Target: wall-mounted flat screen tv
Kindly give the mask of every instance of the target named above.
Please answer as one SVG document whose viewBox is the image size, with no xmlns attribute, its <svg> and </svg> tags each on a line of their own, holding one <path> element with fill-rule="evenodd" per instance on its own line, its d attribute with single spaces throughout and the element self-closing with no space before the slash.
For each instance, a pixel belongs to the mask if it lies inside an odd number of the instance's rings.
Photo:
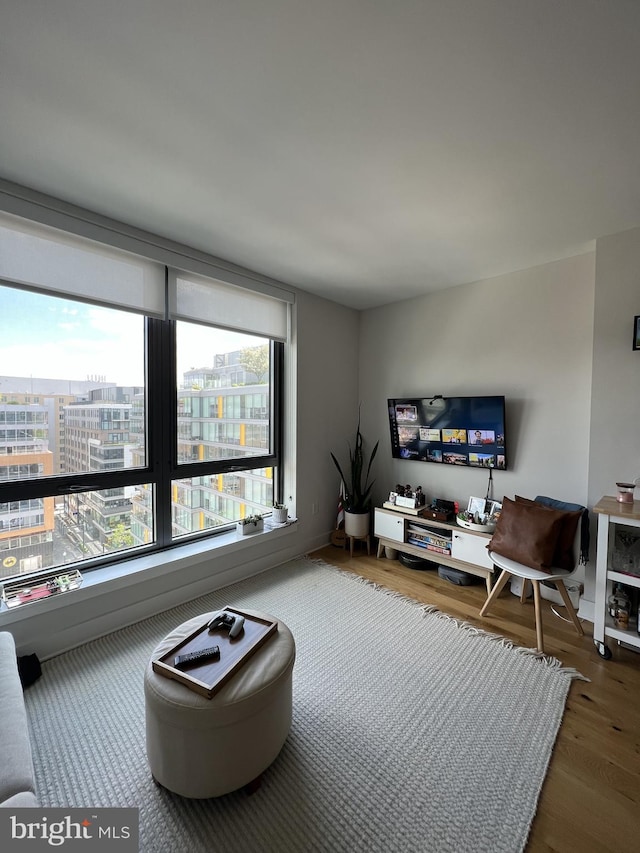
<svg viewBox="0 0 640 853">
<path fill-rule="evenodd" d="M 448 397 L 436 396 L 423 398 L 395 398 L 387 400 L 391 437 L 392 454 L 395 458 L 435 463 L 486 468 L 507 469 L 505 435 L 505 396 Z"/>
</svg>

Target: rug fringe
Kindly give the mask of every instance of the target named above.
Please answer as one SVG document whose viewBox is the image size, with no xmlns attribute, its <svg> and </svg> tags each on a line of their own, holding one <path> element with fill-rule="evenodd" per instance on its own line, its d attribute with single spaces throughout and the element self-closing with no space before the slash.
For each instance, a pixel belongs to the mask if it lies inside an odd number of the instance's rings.
<svg viewBox="0 0 640 853">
<path fill-rule="evenodd" d="M 371 587 L 391 597 L 420 608 L 424 616 L 431 615 L 453 622 L 456 626 L 473 634 L 498 643 L 503 647 L 538 660 L 541 664 L 559 673 L 567 675 L 573 680 L 580 680 L 590 683 L 590 679 L 572 667 L 565 667 L 559 659 L 533 648 L 522 647 L 502 635 L 485 630 L 467 621 L 456 618 L 439 609 L 436 605 L 423 604 L 407 595 L 398 592 L 354 572 L 346 570 L 326 562 L 325 560 L 308 555 L 303 555 L 312 563 L 337 570 L 347 578 Z"/>
<path fill-rule="evenodd" d="M 428 614 L 452 621 L 456 626 L 479 636 L 484 636 L 487 640 L 499 642 L 501 646 L 511 649 L 520 654 L 531 656 L 546 666 L 559 672 L 569 675 L 573 679 L 590 682 L 590 680 L 573 667 L 564 667 L 559 659 L 533 648 L 522 647 L 502 635 L 485 630 L 465 620 L 458 619 L 442 611 L 435 605 L 423 605 L 423 613 Z"/>
</svg>

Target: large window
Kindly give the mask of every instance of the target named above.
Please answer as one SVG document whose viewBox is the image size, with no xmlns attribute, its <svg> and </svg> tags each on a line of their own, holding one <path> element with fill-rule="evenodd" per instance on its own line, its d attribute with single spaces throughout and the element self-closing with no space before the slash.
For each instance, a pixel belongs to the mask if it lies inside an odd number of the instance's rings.
<svg viewBox="0 0 640 853">
<path fill-rule="evenodd" d="M 218 533 L 246 515 L 268 512 L 281 493 L 282 378 L 288 323 L 287 302 L 238 285 L 166 268 L 156 262 L 0 213 L 0 579 L 48 568 L 76 565 L 84 571 L 108 561 Z"/>
</svg>

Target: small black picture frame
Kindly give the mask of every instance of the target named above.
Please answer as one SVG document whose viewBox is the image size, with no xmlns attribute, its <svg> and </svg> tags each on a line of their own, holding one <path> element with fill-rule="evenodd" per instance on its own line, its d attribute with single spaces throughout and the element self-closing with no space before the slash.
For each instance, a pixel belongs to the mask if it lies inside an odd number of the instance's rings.
<svg viewBox="0 0 640 853">
<path fill-rule="evenodd" d="M 636 315 L 634 318 L 633 348 L 633 350 L 640 350 L 640 315 Z"/>
</svg>

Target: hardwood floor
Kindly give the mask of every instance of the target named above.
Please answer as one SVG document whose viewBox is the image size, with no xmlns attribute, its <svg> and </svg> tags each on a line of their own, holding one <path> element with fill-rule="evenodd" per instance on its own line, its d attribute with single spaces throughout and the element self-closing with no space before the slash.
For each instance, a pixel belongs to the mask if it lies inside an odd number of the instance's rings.
<svg viewBox="0 0 640 853">
<path fill-rule="evenodd" d="M 542 792 L 526 849 L 527 853 L 550 851 L 595 853 L 640 848 L 640 653 L 609 641 L 613 660 L 605 661 L 598 655 L 593 640 L 592 623 L 583 622 L 585 636 L 580 638 L 572 624 L 553 614 L 550 601 L 542 602 L 545 650 L 588 678 L 589 682 L 573 680 L 562 724 Z M 418 571 L 403 567 L 399 562 L 367 555 L 364 546 L 351 556 L 343 549 L 329 544 L 312 555 L 345 570 L 357 573 L 373 581 L 421 602 L 433 604 L 452 616 L 464 619 L 491 632 L 500 633 L 522 646 L 533 648 L 536 644 L 533 605 L 531 601 L 521 605 L 518 597 L 505 589 L 487 617 L 481 619 L 478 614 L 486 598 L 485 584 L 461 588 L 439 578 L 435 571 Z"/>
</svg>

